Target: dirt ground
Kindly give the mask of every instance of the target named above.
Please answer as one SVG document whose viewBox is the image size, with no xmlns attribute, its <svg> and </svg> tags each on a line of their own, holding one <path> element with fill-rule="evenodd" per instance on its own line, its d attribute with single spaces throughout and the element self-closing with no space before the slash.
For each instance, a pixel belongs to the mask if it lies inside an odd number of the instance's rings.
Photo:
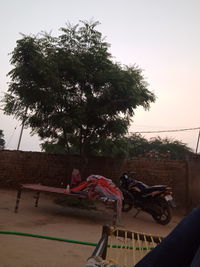
<svg viewBox="0 0 200 267">
<path fill-rule="evenodd" d="M 12 190 L 6 190 L 0 189 L 0 230 L 4 230 L 22 232 L 45 235 L 83 241 L 98 242 L 101 234 L 102 225 L 111 223 L 112 219 L 112 213 L 110 210 L 102 211 L 95 211 L 83 210 L 67 207 L 61 207 L 53 202 L 54 196 L 41 194 L 38 208 L 34 208 L 34 192 L 23 192 L 21 198 L 20 205 L 18 213 L 14 213 L 14 209 L 16 198 L 16 191 Z M 83 267 L 87 259 L 93 251 L 95 247 L 36 238 L 0 234 L 0 267 L 64 267 L 68 266 Z M 141 213 L 135 218 L 133 218 L 134 210 L 127 213 L 123 213 L 120 226 L 127 229 L 165 236 L 173 229 L 180 220 L 180 217 L 174 216 L 170 224 L 163 226 L 155 223 L 149 214 Z"/>
</svg>

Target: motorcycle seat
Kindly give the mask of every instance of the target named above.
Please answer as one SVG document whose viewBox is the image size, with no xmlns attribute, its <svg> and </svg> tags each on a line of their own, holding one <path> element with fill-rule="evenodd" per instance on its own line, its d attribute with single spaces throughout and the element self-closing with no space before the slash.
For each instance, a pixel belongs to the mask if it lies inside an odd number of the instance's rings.
<svg viewBox="0 0 200 267">
<path fill-rule="evenodd" d="M 165 185 L 154 185 L 156 186 L 151 186 L 144 188 L 142 192 L 145 194 L 147 194 L 151 193 L 155 191 L 162 191 L 166 189 L 168 187 Z"/>
</svg>

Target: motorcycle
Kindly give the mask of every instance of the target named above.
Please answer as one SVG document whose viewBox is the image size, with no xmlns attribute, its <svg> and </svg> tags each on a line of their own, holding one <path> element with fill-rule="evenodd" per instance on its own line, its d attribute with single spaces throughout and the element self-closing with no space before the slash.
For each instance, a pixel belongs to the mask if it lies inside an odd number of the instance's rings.
<svg viewBox="0 0 200 267">
<path fill-rule="evenodd" d="M 172 188 L 166 185 L 161 185 L 149 186 L 140 181 L 130 177 L 125 173 L 120 178 L 120 190 L 122 191 L 124 198 L 122 205 L 122 211 L 127 212 L 132 209 L 132 207 L 136 208 L 137 212 L 135 216 L 142 210 L 148 213 L 152 216 L 155 221 L 163 225 L 167 224 L 171 221 L 172 215 L 172 208 L 176 207 L 172 194 Z"/>
</svg>

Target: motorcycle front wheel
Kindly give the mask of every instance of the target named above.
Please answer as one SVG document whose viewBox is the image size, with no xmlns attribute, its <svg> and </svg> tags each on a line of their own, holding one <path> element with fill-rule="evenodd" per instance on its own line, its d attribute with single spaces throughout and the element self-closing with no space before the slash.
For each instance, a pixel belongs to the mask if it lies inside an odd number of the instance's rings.
<svg viewBox="0 0 200 267">
<path fill-rule="evenodd" d="M 163 202 L 162 204 L 161 202 L 161 208 L 162 212 L 159 212 L 159 214 L 156 213 L 152 214 L 153 219 L 160 224 L 165 225 L 167 224 L 171 221 L 172 217 L 172 210 L 168 203 L 167 202 Z"/>
<path fill-rule="evenodd" d="M 133 206 L 133 202 L 134 200 L 132 196 L 129 192 L 123 191 L 122 190 L 124 199 L 122 203 L 122 210 L 123 212 L 127 212 L 131 210 Z"/>
</svg>

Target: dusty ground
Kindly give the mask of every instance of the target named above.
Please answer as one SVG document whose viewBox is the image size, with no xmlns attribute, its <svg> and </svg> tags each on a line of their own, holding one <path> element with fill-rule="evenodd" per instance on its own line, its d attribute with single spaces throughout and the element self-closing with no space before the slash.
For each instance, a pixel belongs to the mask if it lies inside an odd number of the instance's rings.
<svg viewBox="0 0 200 267">
<path fill-rule="evenodd" d="M 34 192 L 23 192 L 21 199 L 19 211 L 17 214 L 13 212 L 16 198 L 16 191 L 0 189 L 0 230 L 5 230 L 23 232 L 46 235 L 84 241 L 98 242 L 102 229 L 102 225 L 111 223 L 112 215 L 111 210 L 103 211 L 90 211 L 58 206 L 53 203 L 53 195 L 52 197 L 41 194 L 38 208 L 34 207 Z M 69 266 L 80 267 L 84 266 L 85 261 L 91 254 L 94 249 L 94 247 L 42 239 L 10 235 L 0 235 L 0 267 L 64 267 Z M 160 225 L 154 222 L 148 214 L 140 213 L 137 218 L 133 218 L 133 210 L 128 213 L 123 213 L 120 225 L 124 228 L 148 233 L 157 234 L 165 236 L 172 230 L 180 219 L 180 217 L 174 216 L 171 223 L 165 226 Z"/>
</svg>

